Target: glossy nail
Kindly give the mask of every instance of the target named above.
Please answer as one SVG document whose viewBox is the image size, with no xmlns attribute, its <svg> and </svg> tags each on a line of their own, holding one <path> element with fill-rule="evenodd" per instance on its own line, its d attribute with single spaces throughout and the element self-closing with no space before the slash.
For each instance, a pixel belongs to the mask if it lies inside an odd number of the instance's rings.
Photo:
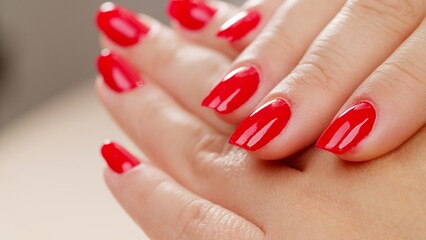
<svg viewBox="0 0 426 240">
<path fill-rule="evenodd" d="M 121 58 L 110 51 L 111 50 L 106 49 L 103 50 L 98 58 L 97 63 L 99 73 L 101 74 L 105 82 L 110 88 L 119 93 L 120 93 L 132 90 L 139 86 L 143 85 L 143 81 L 135 70 Z"/>
<path fill-rule="evenodd" d="M 322 135 L 318 141 L 316 146 L 320 148 L 336 154 L 344 154 L 356 146 L 366 137 L 370 134 L 376 120 L 376 112 L 374 106 L 368 102 L 359 102 L 340 115 L 327 129 Z"/>
<path fill-rule="evenodd" d="M 208 107 L 215 110 L 219 113 L 223 114 L 227 114 L 232 112 L 241 106 L 247 101 L 251 98 L 258 88 L 259 82 L 259 74 L 257 70 L 252 66 L 243 66 L 233 71 L 226 76 L 211 92 L 202 102 L 202 106 Z"/>
<path fill-rule="evenodd" d="M 205 1 L 199 0 L 170 0 L 167 11 L 169 16 L 180 24 L 181 26 L 190 30 L 200 30 L 212 19 L 216 12 L 216 10 L 205 3 Z"/>
<path fill-rule="evenodd" d="M 102 4 L 97 14 L 96 21 L 98 27 L 110 40 L 123 47 L 130 46 L 134 45 L 139 42 L 141 37 L 145 36 L 149 31 L 149 27 L 141 23 L 137 18 L 135 14 L 121 7 L 109 2 Z"/>
<path fill-rule="evenodd" d="M 126 172 L 139 165 L 140 163 L 136 158 L 129 153 L 123 148 L 117 144 L 108 140 L 106 140 L 103 145 L 101 149 L 101 153 L 108 165 L 113 171 L 119 174 L 125 173 Z"/>
<path fill-rule="evenodd" d="M 245 11 L 238 14 L 233 17 L 221 26 L 220 30 L 217 34 L 218 37 L 226 39 L 230 42 L 234 42 L 239 40 L 245 36 L 257 27 L 261 20 L 261 16 L 259 12 L 255 11 L 248 11 L 250 12 Z"/>
<path fill-rule="evenodd" d="M 267 144 L 282 132 L 286 126 L 291 116 L 291 110 L 289 105 L 284 99 L 276 99 L 262 106 L 254 112 L 240 124 L 230 138 L 229 143 L 246 149 L 251 151 L 255 151 L 261 148 Z"/>
</svg>

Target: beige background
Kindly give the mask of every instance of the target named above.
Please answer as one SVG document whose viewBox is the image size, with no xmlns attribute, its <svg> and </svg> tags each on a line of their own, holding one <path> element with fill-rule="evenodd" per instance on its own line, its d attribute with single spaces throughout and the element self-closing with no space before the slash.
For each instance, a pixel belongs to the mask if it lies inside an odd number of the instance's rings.
<svg viewBox="0 0 426 240">
<path fill-rule="evenodd" d="M 41 240 L 62 240 L 91 239 L 95 240 L 144 239 L 141 232 L 120 208 L 106 188 L 102 178 L 102 171 L 106 165 L 99 155 L 99 149 L 103 139 L 110 138 L 118 141 L 131 148 L 133 152 L 137 153 L 130 143 L 112 123 L 97 101 L 93 93 L 92 84 L 85 84 L 75 87 L 28 112 L 8 125 L 0 134 L 0 240 L 22 240 L 26 239 Z"/>
<path fill-rule="evenodd" d="M 115 201 L 106 188 L 102 178 L 102 170 L 105 165 L 99 154 L 99 148 L 104 138 L 110 138 L 126 145 L 137 155 L 137 150 L 108 117 L 96 99 L 93 90 L 94 66 L 93 61 L 98 52 L 97 33 L 92 23 L 94 14 L 101 1 L 74 0 L 70 1 L 52 0 L 25 1 L 19 0 L 0 0 L 0 240 L 11 240 L 31 239 L 35 240 L 100 239 L 105 240 L 130 239 L 144 239 L 141 231 L 126 215 Z M 122 0 L 117 3 L 133 9 L 153 15 L 165 20 L 164 11 L 165 0 Z"/>
</svg>

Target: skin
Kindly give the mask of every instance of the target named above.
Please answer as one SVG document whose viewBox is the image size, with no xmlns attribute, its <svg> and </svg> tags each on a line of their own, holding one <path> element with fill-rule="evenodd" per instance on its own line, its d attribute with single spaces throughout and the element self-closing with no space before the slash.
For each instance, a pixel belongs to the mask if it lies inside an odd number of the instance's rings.
<svg viewBox="0 0 426 240">
<path fill-rule="evenodd" d="M 238 50 L 244 49 L 225 72 L 228 73 L 242 66 L 249 65 L 257 67 L 260 75 L 260 84 L 258 90 L 247 102 L 230 114 L 219 114 L 220 119 L 236 125 L 264 104 L 278 98 L 286 100 L 291 105 L 292 115 L 289 123 L 283 131 L 265 146 L 250 153 L 262 159 L 275 160 L 290 156 L 314 143 L 329 125 L 332 120 L 358 102 L 367 101 L 372 102 L 378 115 L 373 131 L 354 148 L 338 156 L 346 161 L 365 161 L 374 159 L 395 149 L 417 132 L 426 122 L 426 82 L 424 78 L 426 74 L 426 45 L 424 39 L 426 35 L 426 2 L 421 0 L 394 1 L 368 0 L 322 0 L 318 1 L 306 0 L 290 1 L 250 1 L 243 8 L 258 11 L 265 18 L 260 26 L 240 41 L 229 45 Z M 201 35 L 200 39 L 212 39 L 207 37 L 211 27 L 217 29 L 214 20 Z M 189 32 L 178 28 L 181 35 L 188 36 Z M 227 11 L 218 10 L 223 14 Z"/>
<path fill-rule="evenodd" d="M 134 47 L 123 49 L 103 37 L 101 43 L 123 57 L 137 68 L 146 83 L 140 88 L 124 94 L 117 94 L 110 90 L 99 77 L 97 84 L 97 92 L 100 99 L 116 121 L 139 147 L 146 157 L 141 158 L 141 165 L 122 175 L 105 170 L 105 179 L 113 194 L 128 213 L 152 239 L 422 239 L 426 234 L 426 178 L 426 148 L 426 127 L 422 128 L 397 149 L 372 161 L 361 163 L 346 162 L 331 154 L 311 147 L 306 148 L 297 154 L 274 162 L 262 161 L 244 150 L 227 144 L 227 138 L 235 126 L 224 122 L 211 111 L 199 107 L 200 102 L 235 59 L 229 54 L 220 51 L 221 47 L 208 38 L 215 30 L 207 30 L 198 39 L 195 35 L 189 40 L 182 40 L 178 35 L 185 37 L 185 33 L 178 33 L 163 26 L 146 16 L 141 16 L 141 20 L 153 27 L 150 34 Z M 215 19 L 217 25 L 225 21 L 226 17 Z"/>
</svg>

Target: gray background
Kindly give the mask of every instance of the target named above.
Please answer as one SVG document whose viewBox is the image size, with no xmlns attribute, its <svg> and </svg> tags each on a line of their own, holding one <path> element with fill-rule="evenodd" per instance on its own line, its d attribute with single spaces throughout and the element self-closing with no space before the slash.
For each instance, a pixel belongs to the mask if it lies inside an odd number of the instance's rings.
<svg viewBox="0 0 426 240">
<path fill-rule="evenodd" d="M 89 81 L 91 77 L 95 75 L 94 68 L 94 60 L 98 52 L 97 32 L 93 23 L 94 15 L 98 7 L 103 1 L 74 0 L 70 1 L 60 0 L 41 0 L 35 1 L 13 0 L 0 0 L 0 127 L 20 114 L 30 109 L 35 105 L 48 99 L 74 84 L 83 81 Z M 166 0 L 121 0 L 116 3 L 134 10 L 146 13 L 166 22 L 165 10 Z M 236 0 L 232 2 L 242 2 Z"/>
</svg>

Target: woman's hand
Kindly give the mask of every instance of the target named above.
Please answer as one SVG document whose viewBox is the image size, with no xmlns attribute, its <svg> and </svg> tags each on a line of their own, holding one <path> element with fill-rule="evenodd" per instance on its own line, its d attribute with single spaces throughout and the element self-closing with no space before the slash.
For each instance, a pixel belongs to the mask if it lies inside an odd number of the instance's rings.
<svg viewBox="0 0 426 240">
<path fill-rule="evenodd" d="M 248 46 L 230 67 L 224 81 L 218 84 L 203 101 L 203 105 L 214 109 L 225 121 L 240 124 L 230 139 L 231 143 L 251 151 L 253 155 L 263 159 L 278 159 L 289 156 L 319 140 L 317 146 L 338 155 L 343 159 L 353 161 L 371 160 L 395 149 L 417 132 L 426 123 L 426 21 L 426 2 L 422 0 L 323 0 L 317 1 L 307 0 L 291 1 L 276 0 L 272 1 L 250 1 L 245 7 L 245 14 L 241 12 L 224 25 L 218 35 L 232 42 L 229 46 L 239 49 Z M 273 105 L 259 112 L 263 105 L 279 100 L 278 107 Z M 207 24 L 205 28 L 220 30 L 216 24 Z M 201 39 L 208 39 L 205 34 L 199 33 Z M 247 118 L 255 108 L 257 113 Z M 272 113 L 270 109 L 277 109 L 277 113 Z M 217 14 L 227 12 L 219 9 Z M 252 129 L 257 123 L 257 130 Z M 269 23 L 268 18 L 273 15 Z"/>
<path fill-rule="evenodd" d="M 154 239 L 379 239 L 419 239 L 426 234 L 424 227 L 426 212 L 425 150 L 426 128 L 419 132 L 416 136 L 393 153 L 368 163 L 354 164 L 341 161 L 329 153 L 310 148 L 290 158 L 275 162 L 258 161 L 243 150 L 227 144 L 228 135 L 233 129 L 232 125 L 225 124 L 210 111 L 200 108 L 199 104 L 232 60 L 229 56 L 202 46 L 199 38 L 197 46 L 181 38 L 173 31 L 145 16 L 140 16 L 143 23 L 130 21 L 138 31 L 128 31 L 127 34 L 137 33 L 137 42 L 124 48 L 105 36 L 101 42 L 115 53 L 105 51 L 99 60 L 99 67 L 103 76 L 97 82 L 98 95 L 113 117 L 147 156 L 139 166 L 133 157 L 114 144 L 106 144 L 102 152 L 114 171 L 107 170 L 105 174 L 107 182 L 117 199 L 141 227 Z M 118 12 L 118 16 L 130 18 L 129 13 Z"/>
<path fill-rule="evenodd" d="M 290 1 L 276 0 L 271 1 L 253 0 L 246 3 L 242 11 L 233 6 L 218 1 L 184 0 L 171 0 L 168 9 L 169 14 L 173 19 L 176 34 L 195 44 L 213 49 L 234 61 L 227 70 L 215 71 L 216 79 L 193 89 L 203 94 L 202 105 L 214 109 L 222 119 L 232 124 L 240 124 L 230 138 L 229 143 L 248 149 L 254 156 L 264 159 L 280 159 L 291 155 L 317 141 L 317 147 L 333 152 L 343 159 L 353 161 L 370 160 L 394 150 L 421 128 L 426 123 L 426 70 L 426 45 L 423 40 L 426 36 L 426 3 L 422 0 L 397 1 L 363 0 L 322 0 L 313 2 L 309 0 Z M 125 48 L 138 46 L 139 37 L 132 37 L 130 42 L 123 41 L 126 37 L 119 27 L 108 23 L 114 16 L 103 14 L 104 18 L 98 19 L 98 24 L 111 41 Z"/>
</svg>

